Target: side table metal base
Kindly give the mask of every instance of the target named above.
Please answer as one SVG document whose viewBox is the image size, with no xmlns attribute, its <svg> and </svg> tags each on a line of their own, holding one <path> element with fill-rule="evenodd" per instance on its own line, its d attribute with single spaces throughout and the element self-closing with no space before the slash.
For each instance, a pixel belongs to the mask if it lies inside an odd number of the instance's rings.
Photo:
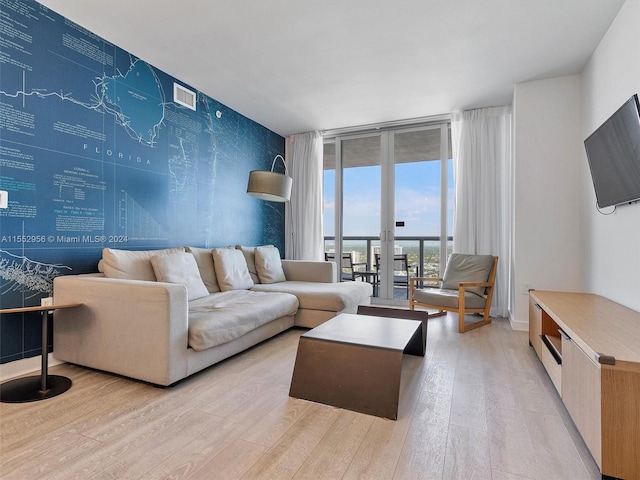
<svg viewBox="0 0 640 480">
<path fill-rule="evenodd" d="M 0 402 L 9 403 L 22 403 L 42 400 L 62 394 L 70 388 L 72 384 L 72 380 L 66 377 L 57 375 L 47 375 L 47 390 L 41 390 L 42 377 L 39 375 L 10 380 L 0 385 Z"/>
<path fill-rule="evenodd" d="M 72 380 L 66 377 L 48 374 L 48 327 L 50 314 L 56 309 L 74 308 L 82 305 L 81 303 L 69 304 L 27 307 L 4 309 L 0 309 L 0 315 L 30 312 L 40 312 L 42 319 L 42 332 L 41 371 L 40 375 L 20 378 L 8 381 L 0 385 L 0 402 L 9 403 L 23 403 L 41 400 L 53 397 L 65 392 L 72 386 Z"/>
</svg>

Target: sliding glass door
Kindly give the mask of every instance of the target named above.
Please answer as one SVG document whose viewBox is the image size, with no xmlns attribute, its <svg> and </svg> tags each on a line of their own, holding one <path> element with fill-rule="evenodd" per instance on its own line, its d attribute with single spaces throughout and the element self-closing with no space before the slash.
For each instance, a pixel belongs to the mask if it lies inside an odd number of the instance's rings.
<svg viewBox="0 0 640 480">
<path fill-rule="evenodd" d="M 377 297 L 379 286 L 379 277 L 375 262 L 375 254 L 380 252 L 380 226 L 382 205 L 381 138 L 379 133 L 334 138 L 324 144 L 324 204 L 325 250 L 331 260 L 341 258 L 342 269 L 341 278 L 346 280 L 367 281 L 374 285 L 374 293 Z"/>
<path fill-rule="evenodd" d="M 448 123 L 434 125 L 381 130 L 326 138 L 324 151 L 325 185 L 325 250 L 332 259 L 342 258 L 342 280 L 365 281 L 374 284 L 374 296 L 385 304 L 401 304 L 407 301 L 409 277 L 439 273 L 450 247 L 451 241 L 453 181 L 452 164 L 448 158 L 450 140 Z"/>
</svg>

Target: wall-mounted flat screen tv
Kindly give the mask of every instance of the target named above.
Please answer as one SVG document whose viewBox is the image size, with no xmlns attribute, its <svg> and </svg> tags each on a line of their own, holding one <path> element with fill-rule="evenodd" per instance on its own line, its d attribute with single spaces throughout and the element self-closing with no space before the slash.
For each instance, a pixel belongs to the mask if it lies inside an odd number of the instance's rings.
<svg viewBox="0 0 640 480">
<path fill-rule="evenodd" d="M 598 207 L 601 208 L 634 202 L 640 200 L 640 106 L 637 93 L 627 101 L 593 133 L 584 142 L 596 195 Z"/>
</svg>

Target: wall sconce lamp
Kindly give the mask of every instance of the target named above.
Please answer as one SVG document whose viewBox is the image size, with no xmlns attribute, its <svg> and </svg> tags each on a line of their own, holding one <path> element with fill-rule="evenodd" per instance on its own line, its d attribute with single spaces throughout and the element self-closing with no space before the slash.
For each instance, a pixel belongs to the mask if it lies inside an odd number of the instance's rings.
<svg viewBox="0 0 640 480">
<path fill-rule="evenodd" d="M 289 201 L 291 193 L 292 183 L 292 178 L 288 176 L 284 158 L 278 154 L 273 160 L 270 171 L 254 170 L 250 172 L 247 190 L 247 194 L 263 200 L 278 202 L 284 202 Z M 277 158 L 280 158 L 285 168 L 285 174 L 279 173 L 273 171 Z"/>
</svg>

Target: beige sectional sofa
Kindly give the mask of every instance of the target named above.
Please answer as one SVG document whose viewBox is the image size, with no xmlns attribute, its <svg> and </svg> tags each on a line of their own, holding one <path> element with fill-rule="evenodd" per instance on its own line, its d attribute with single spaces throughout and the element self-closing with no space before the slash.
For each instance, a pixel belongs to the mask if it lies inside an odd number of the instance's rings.
<svg viewBox="0 0 640 480">
<path fill-rule="evenodd" d="M 225 248 L 209 249 L 186 247 L 160 250 L 130 251 L 105 248 L 99 266 L 100 273 L 62 276 L 54 279 L 54 300 L 55 304 L 82 303 L 79 308 L 59 310 L 54 313 L 54 357 L 59 360 L 118 374 L 163 386 L 167 386 L 294 326 L 312 328 L 341 312 L 355 312 L 359 304 L 368 304 L 372 293 L 371 285 L 363 282 L 335 282 L 335 263 L 280 260 L 278 250 L 273 246 Z"/>
</svg>

